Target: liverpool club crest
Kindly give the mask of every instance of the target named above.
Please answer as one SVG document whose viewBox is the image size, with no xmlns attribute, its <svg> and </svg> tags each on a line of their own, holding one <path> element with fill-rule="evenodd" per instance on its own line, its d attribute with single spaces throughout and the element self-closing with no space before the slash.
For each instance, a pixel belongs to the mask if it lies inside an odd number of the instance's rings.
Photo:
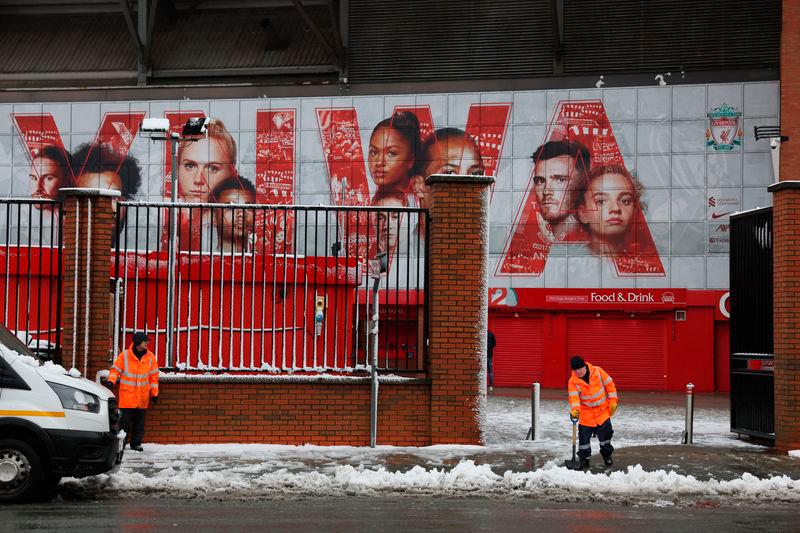
<svg viewBox="0 0 800 533">
<path fill-rule="evenodd" d="M 741 126 L 741 113 L 736 108 L 725 103 L 713 109 L 707 114 L 709 122 L 706 132 L 706 146 L 712 148 L 717 151 L 730 151 L 742 143 L 743 132 Z"/>
</svg>

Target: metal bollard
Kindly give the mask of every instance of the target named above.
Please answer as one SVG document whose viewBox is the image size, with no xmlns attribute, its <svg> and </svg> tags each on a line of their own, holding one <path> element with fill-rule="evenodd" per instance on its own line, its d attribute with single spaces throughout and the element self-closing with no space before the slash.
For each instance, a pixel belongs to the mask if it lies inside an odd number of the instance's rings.
<svg viewBox="0 0 800 533">
<path fill-rule="evenodd" d="M 685 429 L 683 437 L 683 444 L 693 444 L 693 421 L 694 399 L 693 393 L 694 385 L 690 382 L 686 387 L 686 402 L 685 425 Z"/>
<path fill-rule="evenodd" d="M 540 383 L 533 383 L 531 391 L 531 425 L 526 436 L 526 440 L 532 440 L 534 441 L 539 440 L 540 436 L 539 414 L 540 410 Z"/>
</svg>

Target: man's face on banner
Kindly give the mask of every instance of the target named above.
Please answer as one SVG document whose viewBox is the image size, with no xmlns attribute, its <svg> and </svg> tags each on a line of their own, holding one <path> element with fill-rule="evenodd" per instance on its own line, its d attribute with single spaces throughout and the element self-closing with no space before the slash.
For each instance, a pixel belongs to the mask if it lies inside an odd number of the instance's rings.
<svg viewBox="0 0 800 533">
<path fill-rule="evenodd" d="M 178 174 L 179 184 L 179 192 L 185 201 L 196 203 L 209 201 L 209 192 L 220 183 L 232 175 L 233 162 L 228 160 L 219 143 L 212 139 L 205 138 L 181 148 Z"/>
<path fill-rule="evenodd" d="M 34 198 L 51 199 L 55 199 L 62 184 L 67 170 L 51 159 L 42 157 L 36 157 L 32 162 L 29 172 L 29 177 L 31 181 L 31 196 Z"/>
<path fill-rule="evenodd" d="M 618 239 L 625 236 L 634 220 L 636 205 L 636 194 L 630 181 L 627 177 L 619 174 L 604 174 L 592 179 L 584 196 L 584 203 L 579 214 L 582 223 L 587 224 L 590 234 L 607 239 Z"/>
<path fill-rule="evenodd" d="M 226 208 L 222 210 L 220 228 L 221 237 L 227 242 L 233 241 L 245 244 L 246 240 L 248 234 L 253 231 L 254 213 L 253 209 L 236 209 Z M 246 191 L 236 190 L 226 190 L 221 193 L 218 202 L 225 204 L 251 204 L 255 203 L 255 196 Z"/>
<path fill-rule="evenodd" d="M 395 211 L 379 211 L 377 215 L 377 233 L 378 231 L 377 246 L 379 252 L 385 251 L 390 252 L 396 247 L 400 230 L 399 226 L 401 214 Z M 390 197 L 382 200 L 378 205 L 384 206 L 389 208 L 400 207 L 404 206 L 403 202 L 399 199 Z"/>
<path fill-rule="evenodd" d="M 107 171 L 105 172 L 89 172 L 79 175 L 76 179 L 76 187 L 83 188 L 98 188 L 118 191 L 122 192 L 122 181 L 120 176 L 116 172 Z M 116 197 L 112 199 L 112 207 L 114 212 L 116 212 L 118 199 L 120 198 Z"/>
<path fill-rule="evenodd" d="M 533 185 L 535 194 L 542 215 L 545 220 L 551 223 L 563 221 L 571 212 L 571 196 L 574 185 L 576 169 L 575 158 L 568 155 L 564 155 L 544 160 L 540 160 L 535 163 Z"/>
<path fill-rule="evenodd" d="M 428 150 L 428 159 L 423 178 L 433 174 L 483 175 L 484 170 L 480 153 L 474 144 L 463 138 L 451 137 L 434 144 Z"/>
</svg>

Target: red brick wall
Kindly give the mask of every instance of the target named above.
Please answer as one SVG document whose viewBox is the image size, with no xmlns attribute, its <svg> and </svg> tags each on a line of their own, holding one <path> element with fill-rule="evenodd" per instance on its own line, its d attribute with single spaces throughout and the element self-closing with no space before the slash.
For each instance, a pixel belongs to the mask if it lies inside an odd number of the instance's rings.
<svg viewBox="0 0 800 533">
<path fill-rule="evenodd" d="M 246 383 L 169 381 L 165 378 L 160 385 L 159 403 L 147 413 L 145 442 L 170 443 L 210 443 L 221 442 L 368 446 L 370 442 L 370 386 L 368 378 L 355 383 L 325 382 L 296 383 L 277 380 Z M 430 444 L 430 384 L 425 380 L 416 380 L 412 383 L 380 383 L 379 395 L 377 444 L 382 445 L 407 446 L 425 446 Z"/>
<path fill-rule="evenodd" d="M 798 409 L 800 405 L 800 311 L 800 227 L 797 222 L 800 211 L 800 188 L 782 188 L 773 192 L 773 281 L 775 376 L 775 420 L 776 448 L 783 450 L 800 448 L 800 417 Z M 800 33 L 795 30 L 800 21 L 800 0 L 784 0 L 782 4 L 781 67 L 781 133 L 791 138 L 780 146 L 780 181 L 800 181 L 800 92 Z"/>
<path fill-rule="evenodd" d="M 800 59 L 797 54 L 800 49 L 800 33 L 796 29 L 800 21 L 800 0 L 784 0 L 782 4 L 782 25 L 781 42 L 780 85 L 781 133 L 790 137 L 790 142 L 781 145 L 781 179 L 786 180 L 800 180 L 797 170 L 800 166 L 800 149 L 796 148 L 800 137 Z"/>
<path fill-rule="evenodd" d="M 489 186 L 494 178 L 479 176 L 432 175 L 427 179 L 433 191 L 429 248 L 430 262 L 429 281 L 430 285 L 429 358 L 431 385 L 431 425 L 432 443 L 483 444 L 480 403 L 485 397 L 486 334 L 488 311 L 487 267 L 488 205 Z"/>
<path fill-rule="evenodd" d="M 776 447 L 782 450 L 800 449 L 800 356 L 800 290 L 800 229 L 797 224 L 800 211 L 800 189 L 790 189 L 774 192 L 773 231 L 773 270 L 774 282 L 773 303 L 774 307 L 775 397 L 775 419 Z M 784 143 L 781 149 L 788 147 L 789 143 Z"/>
<path fill-rule="evenodd" d="M 800 306 L 800 243 L 798 218 L 800 211 L 800 189 L 790 187 L 773 190 L 773 205 L 773 334 L 775 357 L 775 446 L 782 451 L 800 448 L 800 417 L 797 412 L 800 401 L 800 315 L 797 311 Z M 781 143 L 780 181 L 793 181 L 800 180 L 800 101 L 800 33 L 795 30 L 800 22 L 800 0 L 783 0 L 781 44 L 781 134 L 790 136 L 789 142 Z"/>
</svg>

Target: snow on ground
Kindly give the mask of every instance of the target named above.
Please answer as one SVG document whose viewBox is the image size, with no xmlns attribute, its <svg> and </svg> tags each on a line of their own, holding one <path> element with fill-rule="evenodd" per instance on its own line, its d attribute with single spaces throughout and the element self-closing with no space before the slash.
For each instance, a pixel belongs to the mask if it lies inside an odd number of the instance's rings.
<svg viewBox="0 0 800 533">
<path fill-rule="evenodd" d="M 255 444 L 145 445 L 145 453 L 127 451 L 122 466 L 114 473 L 77 480 L 66 480 L 61 487 L 65 497 L 135 496 L 144 494 L 220 498 L 275 498 L 297 494 L 318 496 L 387 494 L 416 494 L 530 497 L 561 500 L 626 501 L 656 505 L 673 504 L 700 498 L 715 498 L 727 501 L 771 502 L 800 502 L 800 482 L 783 475 L 770 475 L 760 479 L 750 474 L 736 474 L 725 479 L 717 475 L 703 478 L 674 472 L 671 464 L 649 472 L 637 464 L 608 474 L 570 471 L 560 466 L 571 451 L 571 428 L 564 401 L 541 401 L 541 441 L 531 442 L 523 440 L 531 421 L 529 400 L 494 396 L 487 401 L 486 446 L 368 447 L 287 446 Z M 683 409 L 670 406 L 622 405 L 614 420 L 615 434 L 613 442 L 617 448 L 679 444 L 683 427 Z M 724 453 L 755 447 L 730 435 L 727 409 L 699 409 L 695 410 L 694 444 Z"/>
<path fill-rule="evenodd" d="M 540 410 L 540 432 L 541 442 L 526 444 L 524 439 L 531 424 L 530 399 L 494 396 L 489 399 L 485 426 L 487 445 L 540 447 L 571 446 L 571 424 L 566 401 L 542 400 Z M 616 448 L 646 445 L 680 444 L 685 423 L 683 407 L 647 405 L 626 405 L 623 401 L 613 420 L 614 433 L 613 444 Z M 696 408 L 694 413 L 693 444 L 713 446 L 752 446 L 748 442 L 737 439 L 730 431 L 730 417 L 728 409 Z"/>
<path fill-rule="evenodd" d="M 792 450 L 788 452 L 789 456 L 797 458 L 800 458 L 800 450 Z"/>
</svg>

